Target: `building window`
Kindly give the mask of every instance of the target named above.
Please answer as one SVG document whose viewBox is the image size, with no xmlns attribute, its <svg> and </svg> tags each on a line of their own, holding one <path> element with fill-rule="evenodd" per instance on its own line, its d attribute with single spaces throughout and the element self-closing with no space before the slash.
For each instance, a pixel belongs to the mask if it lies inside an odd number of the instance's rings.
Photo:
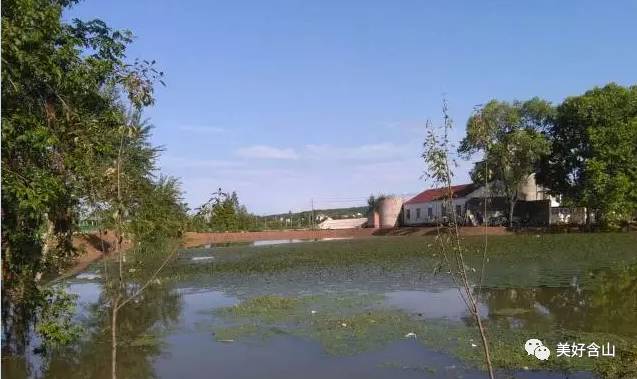
<svg viewBox="0 0 637 379">
<path fill-rule="evenodd" d="M 416 219 L 419 219 L 421 216 L 421 210 L 422 209 L 418 208 L 416 210 Z"/>
<path fill-rule="evenodd" d="M 428 209 L 428 218 L 431 218 L 429 219 L 433 218 L 433 209 L 434 208 L 430 207 Z"/>
<path fill-rule="evenodd" d="M 407 209 L 406 212 L 406 217 L 409 221 L 410 217 L 410 209 Z"/>
<path fill-rule="evenodd" d="M 459 216 L 463 215 L 462 214 L 462 205 L 456 205 L 456 214 Z"/>
</svg>

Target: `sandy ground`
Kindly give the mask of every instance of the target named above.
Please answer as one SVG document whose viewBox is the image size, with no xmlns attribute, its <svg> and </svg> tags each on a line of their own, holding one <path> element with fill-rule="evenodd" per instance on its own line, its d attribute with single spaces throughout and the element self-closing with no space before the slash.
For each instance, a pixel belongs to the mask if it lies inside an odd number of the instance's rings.
<svg viewBox="0 0 637 379">
<path fill-rule="evenodd" d="M 437 233 L 436 227 L 401 227 L 403 228 L 379 229 L 368 228 L 358 229 L 320 230 L 291 230 L 252 232 L 203 233 L 196 233 L 192 232 L 186 233 L 183 244 L 186 247 L 200 246 L 213 243 L 234 242 L 242 242 L 260 240 L 312 239 L 333 238 L 370 238 L 376 236 L 418 236 L 433 235 Z M 466 235 L 481 235 L 485 230 L 480 227 L 465 227 L 461 229 L 461 234 Z M 502 227 L 489 227 L 488 230 L 489 235 L 496 235 L 511 234 Z"/>
</svg>

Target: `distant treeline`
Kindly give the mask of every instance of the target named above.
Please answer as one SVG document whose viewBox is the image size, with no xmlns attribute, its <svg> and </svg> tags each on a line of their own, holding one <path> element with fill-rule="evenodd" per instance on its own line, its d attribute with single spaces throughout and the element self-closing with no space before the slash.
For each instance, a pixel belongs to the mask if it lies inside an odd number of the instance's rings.
<svg viewBox="0 0 637 379">
<path fill-rule="evenodd" d="M 290 229 L 304 229 L 316 227 L 320 222 L 328 217 L 334 219 L 361 217 L 366 215 L 368 206 L 331 209 L 321 209 L 292 212 L 260 216 L 249 212 L 245 205 L 241 204 L 236 192 L 224 192 L 220 187 L 205 204 L 195 209 L 195 213 L 191 216 L 188 230 L 199 232 L 251 231 Z"/>
</svg>

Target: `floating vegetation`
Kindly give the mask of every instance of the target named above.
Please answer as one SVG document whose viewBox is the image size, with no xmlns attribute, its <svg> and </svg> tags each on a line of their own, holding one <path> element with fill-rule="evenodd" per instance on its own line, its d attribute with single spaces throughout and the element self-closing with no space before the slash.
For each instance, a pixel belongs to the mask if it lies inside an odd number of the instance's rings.
<svg viewBox="0 0 637 379">
<path fill-rule="evenodd" d="M 383 307 L 382 296 L 348 293 L 337 296 L 308 296 L 292 298 L 273 295 L 255 297 L 235 306 L 216 310 L 217 314 L 232 325 L 215 328 L 215 337 L 218 341 L 230 339 L 237 340 L 256 337 L 263 339 L 282 333 L 311 339 L 319 342 L 327 353 L 339 356 L 346 356 L 382 348 L 390 343 L 402 340 L 422 344 L 429 348 L 452 354 L 472 366 L 483 367 L 479 336 L 471 323 L 442 320 L 421 320 L 403 311 Z M 518 370 L 524 368 L 532 370 L 591 371 L 607 376 L 611 373 L 630 377 L 637 374 L 637 339 L 604 333 L 588 333 L 562 329 L 550 329 L 536 330 L 506 327 L 498 324 L 490 324 L 489 329 L 494 366 L 502 370 Z M 525 340 L 540 335 L 547 346 L 555 347 L 559 342 L 572 341 L 605 343 L 610 342 L 617 346 L 618 356 L 612 359 L 561 358 L 544 361 L 529 358 L 523 348 Z M 503 312 L 513 316 L 525 313 L 512 308 Z"/>
</svg>

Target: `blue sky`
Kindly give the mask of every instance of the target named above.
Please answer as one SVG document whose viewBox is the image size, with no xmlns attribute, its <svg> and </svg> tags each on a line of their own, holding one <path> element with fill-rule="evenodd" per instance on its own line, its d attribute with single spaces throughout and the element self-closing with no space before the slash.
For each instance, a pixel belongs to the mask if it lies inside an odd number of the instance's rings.
<svg viewBox="0 0 637 379">
<path fill-rule="evenodd" d="M 166 74 L 166 87 L 158 88 L 156 105 L 145 112 L 156 128 L 152 141 L 165 147 L 160 163 L 162 173 L 180 177 L 189 206 L 196 207 L 219 187 L 238 192 L 240 200 L 258 214 L 309 208 L 312 198 L 316 207 L 336 207 L 361 204 L 370 193 L 410 194 L 429 186 L 420 178 L 424 168 L 420 156 L 425 120 L 440 123 L 442 96 L 447 98 L 456 126 L 454 138 L 461 139 L 470 109 L 493 98 L 509 100 L 539 96 L 555 102 L 611 81 L 626 85 L 637 83 L 637 27 L 637 1 L 540 1 L 520 2 L 498 1 L 156 1 L 86 0 L 68 11 L 65 17 L 100 18 L 113 27 L 130 29 L 137 36 L 129 52 L 129 58 L 155 59 Z M 470 162 L 463 162 L 457 169 L 456 182 L 467 182 Z"/>
</svg>

